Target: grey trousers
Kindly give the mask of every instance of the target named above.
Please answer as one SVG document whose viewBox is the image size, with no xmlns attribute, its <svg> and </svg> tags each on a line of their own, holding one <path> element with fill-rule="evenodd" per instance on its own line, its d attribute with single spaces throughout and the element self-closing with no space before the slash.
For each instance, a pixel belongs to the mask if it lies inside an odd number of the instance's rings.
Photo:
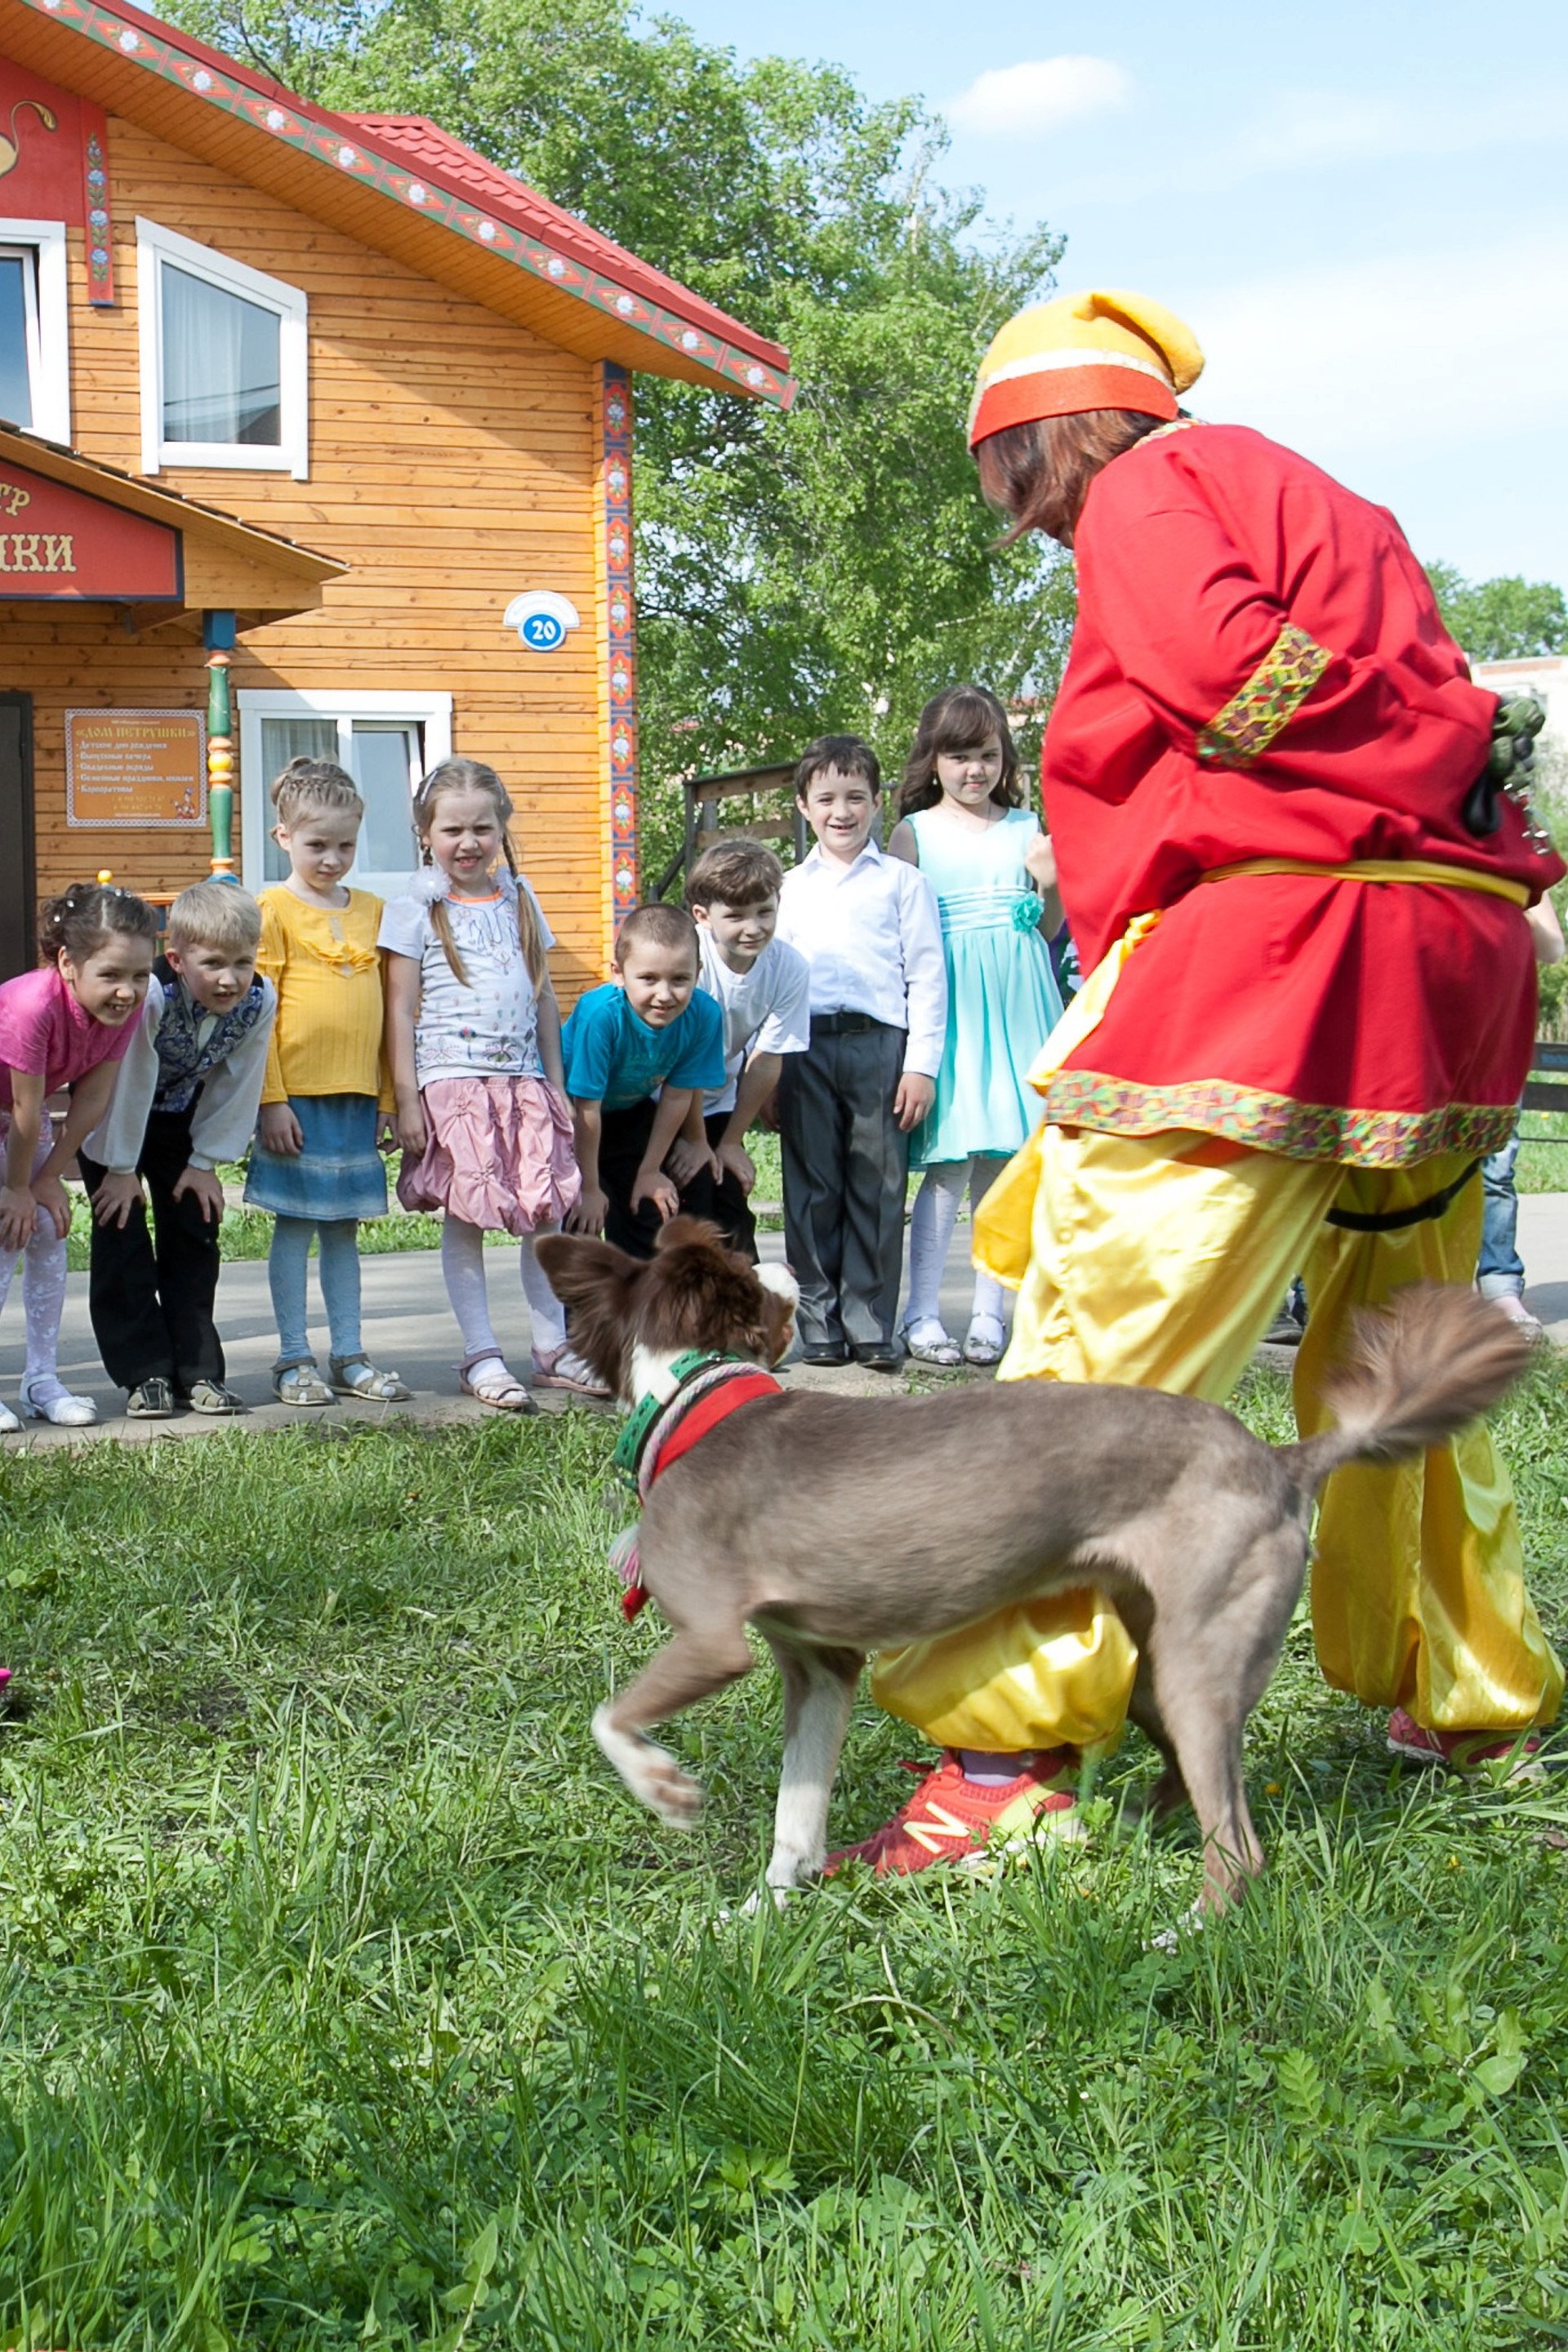
<svg viewBox="0 0 1568 2352">
<path fill-rule="evenodd" d="M 884 1346 L 894 1337 L 901 1266 L 909 1146 L 893 1116 L 893 1098 L 902 1069 L 907 1033 L 881 1023 L 831 1034 L 814 1018 L 809 1051 L 784 1056 L 779 1092 L 786 1251 L 801 1289 L 796 1328 L 807 1348 L 845 1342 L 852 1349 Z"/>
</svg>

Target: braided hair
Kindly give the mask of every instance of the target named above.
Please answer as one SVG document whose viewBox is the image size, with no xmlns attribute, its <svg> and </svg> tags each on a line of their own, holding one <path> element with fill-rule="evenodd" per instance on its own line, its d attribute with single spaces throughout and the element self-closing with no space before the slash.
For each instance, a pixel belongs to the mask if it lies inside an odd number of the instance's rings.
<svg viewBox="0 0 1568 2352">
<path fill-rule="evenodd" d="M 519 879 L 519 868 L 507 827 L 515 811 L 497 772 L 483 762 L 455 756 L 441 761 L 424 777 L 414 796 L 413 814 L 425 864 L 432 864 L 428 835 L 442 795 L 469 790 L 480 792 L 491 802 L 500 828 L 505 860 L 515 888 L 517 929 L 523 960 L 536 995 L 548 985 L 548 965 L 531 893 Z M 430 906 L 431 921 L 452 972 L 462 987 L 471 984 L 452 932 L 447 900 L 441 895 Z"/>
</svg>

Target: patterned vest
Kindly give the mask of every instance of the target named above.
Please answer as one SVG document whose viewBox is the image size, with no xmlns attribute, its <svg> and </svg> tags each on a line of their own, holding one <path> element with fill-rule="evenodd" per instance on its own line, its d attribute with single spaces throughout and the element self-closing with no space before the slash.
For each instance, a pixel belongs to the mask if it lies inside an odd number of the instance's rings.
<svg viewBox="0 0 1568 2352">
<path fill-rule="evenodd" d="M 197 1037 L 200 1022 L 214 1019 L 196 1005 L 164 957 L 154 961 L 153 973 L 164 990 L 164 1004 L 156 1041 L 160 1074 L 152 1109 L 159 1113 L 179 1113 L 190 1108 L 205 1078 L 220 1065 L 250 1032 L 263 1013 L 264 996 L 260 980 L 255 980 L 247 994 L 229 1011 L 216 1017 L 205 1043 Z"/>
</svg>

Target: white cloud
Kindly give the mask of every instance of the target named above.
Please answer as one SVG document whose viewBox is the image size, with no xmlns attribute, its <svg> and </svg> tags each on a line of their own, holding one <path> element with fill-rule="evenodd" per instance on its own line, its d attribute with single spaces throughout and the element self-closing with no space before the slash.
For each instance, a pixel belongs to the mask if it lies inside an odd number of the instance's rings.
<svg viewBox="0 0 1568 2352">
<path fill-rule="evenodd" d="M 1568 426 L 1568 226 L 1525 225 L 1509 244 L 1388 257 L 1246 283 L 1188 302 L 1186 311 L 1208 355 L 1209 366 L 1192 396 L 1199 414 L 1251 425 L 1328 464 L 1462 454 L 1465 469 L 1505 467 L 1510 442 L 1556 423 Z"/>
<path fill-rule="evenodd" d="M 1131 88 L 1124 71 L 1110 59 L 1086 55 L 1063 55 L 982 72 L 969 89 L 947 103 L 943 110 L 953 128 L 962 132 L 995 138 L 1020 137 L 1053 131 L 1067 123 L 1123 104 Z"/>
</svg>

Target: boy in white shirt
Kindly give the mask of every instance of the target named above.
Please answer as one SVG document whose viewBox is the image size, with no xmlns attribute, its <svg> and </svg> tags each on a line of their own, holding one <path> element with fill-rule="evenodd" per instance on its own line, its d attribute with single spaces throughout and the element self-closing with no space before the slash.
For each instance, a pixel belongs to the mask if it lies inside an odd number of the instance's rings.
<svg viewBox="0 0 1568 2352">
<path fill-rule="evenodd" d="M 939 910 L 928 879 L 915 866 L 884 856 L 874 839 L 881 780 L 875 754 L 859 738 L 834 734 L 811 743 L 796 769 L 795 793 L 817 845 L 784 882 L 777 935 L 805 954 L 811 971 L 809 1049 L 784 1062 L 779 1094 L 787 1252 L 801 1290 L 797 1321 L 807 1362 L 843 1363 L 850 1357 L 876 1370 L 896 1371 L 903 1358 L 895 1326 L 901 1265 L 909 1134 L 931 1106 L 945 1039 L 947 992 Z"/>
<path fill-rule="evenodd" d="M 774 937 L 784 876 L 780 859 L 762 843 L 742 837 L 717 844 L 695 860 L 684 894 L 698 930 L 700 957 L 699 989 L 717 1001 L 724 1020 L 725 1084 L 694 1102 L 666 1165 L 679 1186 L 682 1211 L 712 1219 L 731 1246 L 756 1263 L 755 1222 L 749 1202 L 757 1174 L 745 1143 L 746 1135 L 777 1087 L 784 1055 L 804 1053 L 809 1045 L 809 969 L 798 951 Z"/>
</svg>

